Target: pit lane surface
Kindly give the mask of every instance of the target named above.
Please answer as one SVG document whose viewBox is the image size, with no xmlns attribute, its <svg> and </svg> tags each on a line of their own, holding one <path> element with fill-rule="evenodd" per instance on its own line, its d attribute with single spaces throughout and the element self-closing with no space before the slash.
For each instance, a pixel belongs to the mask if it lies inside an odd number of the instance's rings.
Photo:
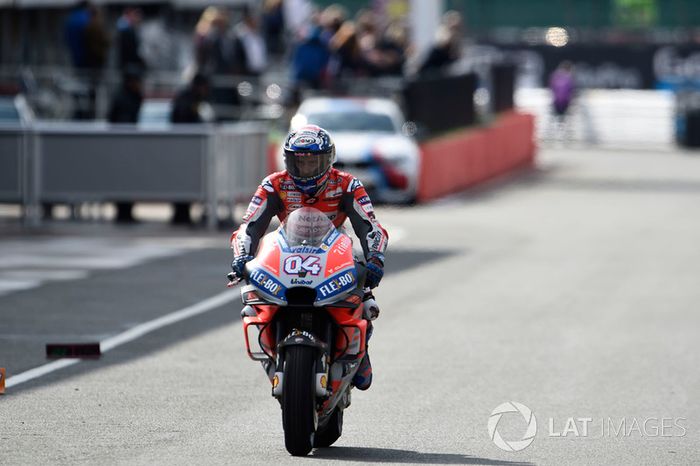
<svg viewBox="0 0 700 466">
<path fill-rule="evenodd" d="M 261 368 L 245 356 L 236 302 L 163 328 L 108 352 L 99 361 L 86 361 L 9 389 L 0 399 L 0 455 L 3 464 L 262 464 L 279 463 L 526 464 L 697 464 L 700 459 L 700 375 L 700 285 L 700 217 L 700 157 L 670 152 L 615 152 L 546 149 L 536 171 L 449 200 L 410 209 L 380 208 L 380 220 L 405 235 L 389 249 L 387 275 L 376 293 L 382 309 L 370 347 L 376 380 L 369 392 L 354 392 L 352 405 L 346 413 L 343 437 L 331 449 L 317 450 L 305 460 L 290 458 L 284 449 L 280 413 Z M 220 293 L 229 256 L 223 232 L 220 247 L 181 248 L 179 253 L 146 260 L 125 268 L 100 270 L 78 279 L 54 282 L 0 296 L 0 364 L 16 373 L 41 364 L 44 340 L 63 336 L 104 338 Z M 534 411 L 538 429 L 532 444 L 520 452 L 505 452 L 493 444 L 486 426 L 493 409 L 507 400 L 522 403 Z M 520 440 L 526 423 L 512 412 L 504 415 L 497 427 L 505 440 Z M 140 234 L 138 228 L 110 232 L 121 239 Z M 562 437 L 570 417 L 578 428 Z M 182 231 L 169 233 L 176 238 L 194 236 Z"/>
</svg>

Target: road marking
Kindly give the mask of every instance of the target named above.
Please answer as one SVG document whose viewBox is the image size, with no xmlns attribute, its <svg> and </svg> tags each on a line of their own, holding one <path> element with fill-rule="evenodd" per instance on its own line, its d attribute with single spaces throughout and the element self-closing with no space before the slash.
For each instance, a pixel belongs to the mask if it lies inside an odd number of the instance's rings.
<svg viewBox="0 0 700 466">
<path fill-rule="evenodd" d="M 124 332 L 106 339 L 100 342 L 100 347 L 102 354 L 117 347 L 137 339 L 147 334 L 162 328 L 212 310 L 234 300 L 240 296 L 240 292 L 236 289 L 227 289 L 227 290 L 197 303 L 166 315 L 138 325 Z M 80 359 L 61 359 L 10 377 L 6 379 L 6 388 L 10 388 L 80 362 Z"/>
<path fill-rule="evenodd" d="M 0 264 L 0 296 L 14 292 L 38 287 L 52 281 L 85 279 L 92 271 L 129 268 L 152 260 L 180 255 L 198 249 L 221 246 L 224 242 L 210 238 L 139 238 L 64 238 L 11 240 L 0 242 L 0 257 L 4 258 Z"/>
</svg>

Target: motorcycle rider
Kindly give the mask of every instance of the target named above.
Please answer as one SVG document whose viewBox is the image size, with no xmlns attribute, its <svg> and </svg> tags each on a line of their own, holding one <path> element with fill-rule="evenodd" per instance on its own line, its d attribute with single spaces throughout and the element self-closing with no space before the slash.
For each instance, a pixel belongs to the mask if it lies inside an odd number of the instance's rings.
<svg viewBox="0 0 700 466">
<path fill-rule="evenodd" d="M 231 238 L 234 259 L 231 265 L 234 277 L 243 278 L 245 264 L 254 258 L 260 240 L 265 233 L 273 216 L 277 215 L 281 222 L 294 210 L 304 207 L 314 207 L 327 215 L 336 228 L 340 228 L 348 217 L 361 244 L 366 262 L 365 297 L 363 304 L 363 317 L 368 320 L 367 341 L 371 337 L 373 320 L 379 315 L 379 309 L 371 292 L 379 283 L 383 276 L 384 256 L 389 235 L 376 219 L 370 199 L 360 181 L 348 173 L 342 172 L 332 167 L 335 157 L 335 146 L 328 132 L 316 125 L 308 125 L 289 133 L 284 142 L 284 158 L 286 170 L 272 174 L 265 178 L 257 189 L 243 218 L 244 222 Z M 360 390 L 368 389 L 372 381 L 372 368 L 367 351 L 353 380 L 353 385 Z"/>
</svg>

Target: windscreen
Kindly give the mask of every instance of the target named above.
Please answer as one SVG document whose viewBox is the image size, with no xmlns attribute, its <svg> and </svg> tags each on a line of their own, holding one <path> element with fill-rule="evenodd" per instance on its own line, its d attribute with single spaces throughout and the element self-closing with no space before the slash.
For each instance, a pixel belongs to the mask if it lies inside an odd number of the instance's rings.
<svg viewBox="0 0 700 466">
<path fill-rule="evenodd" d="M 306 207 L 293 211 L 284 221 L 283 228 L 289 247 L 304 246 L 319 247 L 328 234 L 335 231 L 335 227 L 325 214 L 314 208 Z"/>
</svg>

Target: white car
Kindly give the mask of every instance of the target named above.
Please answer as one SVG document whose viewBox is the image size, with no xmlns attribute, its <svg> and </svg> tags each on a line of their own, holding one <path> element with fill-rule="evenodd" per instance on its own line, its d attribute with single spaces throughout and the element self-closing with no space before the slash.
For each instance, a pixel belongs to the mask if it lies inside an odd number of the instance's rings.
<svg viewBox="0 0 700 466">
<path fill-rule="evenodd" d="M 0 124 L 18 124 L 24 126 L 28 125 L 35 121 L 35 116 L 26 99 L 23 95 L 19 94 L 14 96 L 0 96 Z"/>
<path fill-rule="evenodd" d="M 420 164 L 419 147 L 413 139 L 404 134 L 405 121 L 401 111 L 396 103 L 389 99 L 379 98 L 356 98 L 314 97 L 303 101 L 291 122 L 291 129 L 297 129 L 306 124 L 315 124 L 328 131 L 336 145 L 337 158 L 334 167 L 353 174 L 363 183 L 373 200 L 384 202 L 408 203 L 414 201 L 416 197 Z"/>
</svg>

